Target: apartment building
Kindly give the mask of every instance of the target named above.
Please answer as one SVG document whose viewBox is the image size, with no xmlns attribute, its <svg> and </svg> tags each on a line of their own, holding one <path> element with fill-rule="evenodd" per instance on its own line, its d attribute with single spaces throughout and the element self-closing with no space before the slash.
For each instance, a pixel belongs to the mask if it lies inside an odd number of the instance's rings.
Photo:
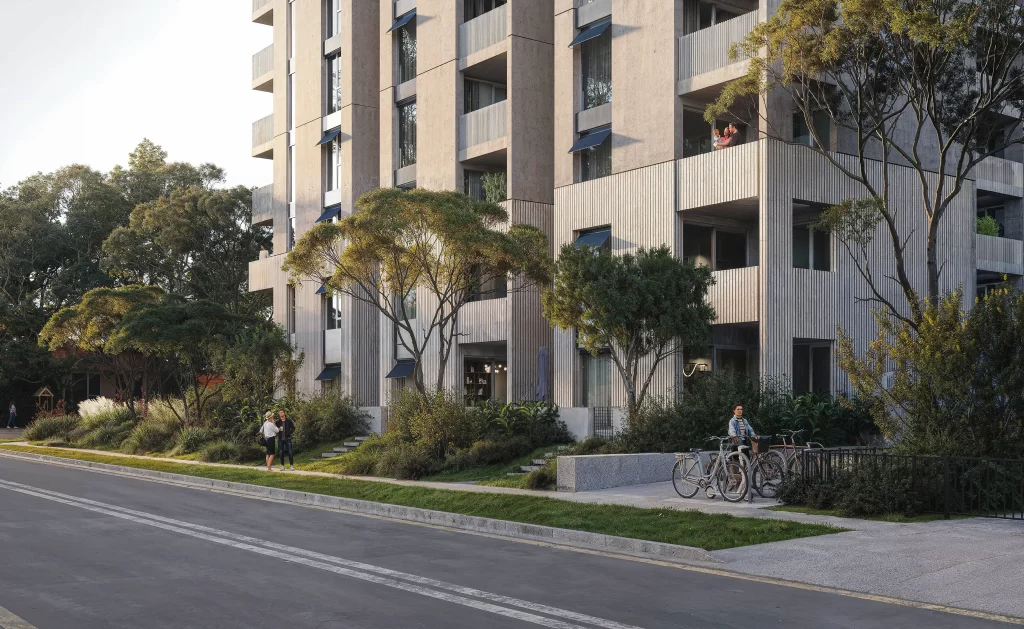
<svg viewBox="0 0 1024 629">
<path fill-rule="evenodd" d="M 772 0 L 256 0 L 253 21 L 273 25 L 274 45 L 254 57 L 253 88 L 274 92 L 273 115 L 254 124 L 253 156 L 275 159 L 274 184 L 255 192 L 255 221 L 274 224 L 274 252 L 251 266 L 252 290 L 273 290 L 276 317 L 307 357 L 300 384 L 307 392 L 332 381 L 370 405 L 381 405 L 412 369 L 390 325 L 365 309 L 316 294 L 317 287 L 288 288 L 278 268 L 290 242 L 316 221 L 347 215 L 359 194 L 376 186 L 462 190 L 480 196 L 482 177 L 504 172 L 510 220 L 538 226 L 550 234 L 553 254 L 565 243 L 588 243 L 621 253 L 643 246 L 668 245 L 676 255 L 711 266 L 716 282 L 710 294 L 718 315 L 709 347 L 690 347 L 660 367 L 653 390 L 660 395 L 684 391 L 691 373 L 725 369 L 791 383 L 795 392 L 841 390 L 848 384 L 834 361 L 837 326 L 849 331 L 863 347 L 873 335 L 873 317 L 863 281 L 836 239 L 811 227 L 824 207 L 864 193 L 806 145 L 815 140 L 789 102 L 775 95 L 739 105 L 714 126 L 735 125 L 742 140 L 713 151 L 711 127 L 703 119 L 704 108 L 748 69 L 748 62 L 729 60 L 728 49 L 768 15 Z M 458 349 L 445 379 L 472 399 L 532 399 L 540 388 L 562 407 L 620 407 L 625 397 L 607 357 L 591 357 L 577 348 L 572 331 L 552 330 L 541 316 L 537 292 L 490 285 L 462 313 Z M 964 288 L 966 304 L 1006 276 L 1018 281 L 1024 274 L 1024 163 L 1018 147 L 982 163 L 943 225 L 944 288 Z M 908 208 L 918 203 L 919 187 L 911 170 L 892 165 L 893 195 Z M 849 151 L 849 139 L 823 119 L 815 123 L 816 136 L 838 154 Z M 881 278 L 892 268 L 884 234 L 874 246 L 874 272 Z M 911 240 L 912 280 L 924 284 L 923 239 Z M 976 235 L 977 216 L 991 216 L 1000 224 L 1000 236 Z M 916 215 L 906 211 L 902 227 L 909 233 Z"/>
</svg>

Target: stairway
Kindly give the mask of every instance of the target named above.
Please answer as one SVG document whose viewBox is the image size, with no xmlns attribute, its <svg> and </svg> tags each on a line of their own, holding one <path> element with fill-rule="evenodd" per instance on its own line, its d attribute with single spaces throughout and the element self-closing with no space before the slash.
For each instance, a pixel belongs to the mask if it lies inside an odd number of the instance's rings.
<svg viewBox="0 0 1024 629">
<path fill-rule="evenodd" d="M 535 459 L 528 465 L 520 466 L 520 472 L 509 472 L 507 476 L 518 476 L 541 469 L 549 461 L 560 453 L 568 450 L 568 446 L 557 446 L 556 451 L 545 453 L 542 459 Z"/>
<path fill-rule="evenodd" d="M 344 442 L 343 446 L 333 448 L 333 450 L 329 452 L 325 452 L 321 454 L 321 458 L 332 458 L 351 451 L 359 447 L 364 442 L 371 438 L 368 436 L 357 436 L 351 441 Z"/>
</svg>

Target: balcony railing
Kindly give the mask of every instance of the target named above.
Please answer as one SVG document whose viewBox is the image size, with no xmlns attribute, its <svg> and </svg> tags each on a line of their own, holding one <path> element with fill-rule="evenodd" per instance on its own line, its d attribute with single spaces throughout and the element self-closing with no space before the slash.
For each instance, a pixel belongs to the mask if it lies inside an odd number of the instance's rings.
<svg viewBox="0 0 1024 629">
<path fill-rule="evenodd" d="M 274 71 L 274 46 L 272 44 L 252 56 L 252 80 L 255 81 L 266 74 Z"/>
<path fill-rule="evenodd" d="M 459 56 L 463 58 L 498 43 L 507 38 L 507 21 L 508 7 L 503 5 L 461 25 L 459 29 Z"/>
<path fill-rule="evenodd" d="M 252 130 L 253 148 L 261 146 L 269 142 L 273 139 L 273 131 L 274 121 L 273 114 L 272 114 L 253 123 Z"/>
<path fill-rule="evenodd" d="M 1019 188 L 1024 187 L 1024 163 L 996 157 L 989 157 L 977 164 L 973 173 L 979 188 L 987 190 L 1006 192 L 1012 192 L 1007 188 Z"/>
<path fill-rule="evenodd" d="M 758 22 L 758 11 L 753 11 L 729 20 L 679 38 L 679 80 L 683 81 L 726 66 L 734 62 L 729 59 L 729 50 L 733 44 L 741 41 L 751 32 Z"/>
<path fill-rule="evenodd" d="M 271 184 L 254 190 L 252 200 L 252 223 L 256 225 L 273 220 L 273 185 Z"/>
<path fill-rule="evenodd" d="M 503 137 L 507 135 L 507 101 L 502 101 L 461 116 L 459 120 L 459 151 Z"/>
<path fill-rule="evenodd" d="M 758 321 L 758 266 L 747 267 L 713 272 L 716 283 L 708 290 L 708 298 L 717 315 L 716 324 L 723 324 L 753 322 Z"/>
<path fill-rule="evenodd" d="M 976 234 L 976 263 L 979 270 L 1012 275 L 1024 275 L 1024 241 L 1014 239 Z"/>
</svg>

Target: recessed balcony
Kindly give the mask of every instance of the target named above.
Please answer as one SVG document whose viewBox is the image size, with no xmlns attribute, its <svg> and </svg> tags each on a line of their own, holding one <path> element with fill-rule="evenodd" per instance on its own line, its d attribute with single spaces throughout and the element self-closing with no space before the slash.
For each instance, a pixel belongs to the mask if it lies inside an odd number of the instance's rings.
<svg viewBox="0 0 1024 629">
<path fill-rule="evenodd" d="M 274 118 L 272 114 L 253 123 L 252 130 L 252 138 L 253 144 L 252 153 L 253 157 L 271 159 L 273 158 L 273 138 Z"/>
<path fill-rule="evenodd" d="M 252 64 L 252 89 L 256 91 L 273 92 L 274 66 L 274 46 L 272 44 L 259 52 L 253 55 Z"/>
<path fill-rule="evenodd" d="M 733 45 L 744 40 L 758 23 L 760 14 L 756 9 L 749 12 L 702 29 L 679 38 L 678 53 L 678 94 L 683 95 L 712 86 L 732 81 L 745 75 L 749 67 L 749 59 L 730 60 L 729 51 Z"/>
<path fill-rule="evenodd" d="M 1004 275 L 1017 276 L 1024 275 L 1024 241 L 1008 238 L 976 234 L 976 265 L 978 270 Z"/>
<path fill-rule="evenodd" d="M 715 309 L 717 317 L 714 324 L 729 324 L 755 322 L 759 320 L 759 296 L 758 265 L 712 272 L 715 284 L 708 289 L 708 300 Z"/>
<path fill-rule="evenodd" d="M 997 157 L 988 157 L 977 164 L 973 172 L 978 190 L 997 193 L 1019 198 L 1024 197 L 1024 163 Z"/>
<path fill-rule="evenodd" d="M 481 63 L 485 63 L 498 57 L 504 58 L 507 54 L 508 20 L 509 4 L 498 7 L 460 25 L 459 30 L 459 69 L 464 70 Z"/>
<path fill-rule="evenodd" d="M 273 184 L 254 189 L 252 200 L 252 226 L 262 226 L 272 224 L 274 216 L 273 209 Z"/>
<path fill-rule="evenodd" d="M 463 115 L 459 119 L 459 160 L 464 161 L 477 159 L 487 155 L 506 151 L 508 147 L 508 101 L 504 100 Z"/>
<path fill-rule="evenodd" d="M 253 0 L 252 7 L 252 22 L 272 26 L 273 24 L 273 8 L 274 0 Z"/>
</svg>

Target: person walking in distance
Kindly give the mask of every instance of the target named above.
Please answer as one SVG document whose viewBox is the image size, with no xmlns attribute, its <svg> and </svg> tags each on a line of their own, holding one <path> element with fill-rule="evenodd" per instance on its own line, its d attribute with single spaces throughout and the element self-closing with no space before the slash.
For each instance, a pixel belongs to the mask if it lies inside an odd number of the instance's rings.
<svg viewBox="0 0 1024 629">
<path fill-rule="evenodd" d="M 276 422 L 276 426 L 279 430 L 278 439 L 278 451 L 281 471 L 285 471 L 285 457 L 287 453 L 289 461 L 290 469 L 295 471 L 292 447 L 292 438 L 295 428 L 294 422 L 290 418 L 286 418 L 286 411 L 282 409 L 278 411 L 279 417 Z"/>
<path fill-rule="evenodd" d="M 17 413 L 16 404 L 12 401 L 9 408 L 9 416 L 7 424 L 7 428 L 12 429 L 17 427 L 16 423 Z"/>
<path fill-rule="evenodd" d="M 269 411 L 264 416 L 265 420 L 261 426 L 259 434 L 261 437 L 266 449 L 266 463 L 267 471 L 273 471 L 272 467 L 276 449 L 276 437 L 280 431 L 275 424 L 273 416 L 273 412 Z"/>
</svg>

